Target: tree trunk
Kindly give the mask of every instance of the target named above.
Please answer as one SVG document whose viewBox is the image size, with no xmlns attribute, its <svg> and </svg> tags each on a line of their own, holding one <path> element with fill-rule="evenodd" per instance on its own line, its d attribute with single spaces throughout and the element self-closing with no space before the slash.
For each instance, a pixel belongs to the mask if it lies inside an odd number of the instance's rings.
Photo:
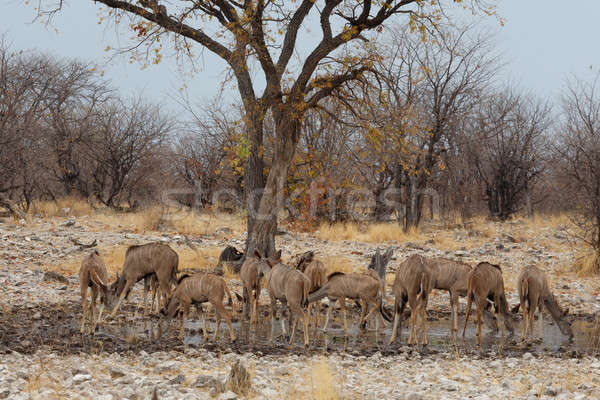
<svg viewBox="0 0 600 400">
<path fill-rule="evenodd" d="M 259 210 L 262 193 L 265 187 L 264 162 L 262 157 L 263 131 L 262 122 L 256 117 L 251 117 L 248 126 L 248 134 L 250 145 L 250 155 L 247 162 L 244 178 L 244 185 L 247 209 L 247 229 L 248 235 L 244 254 L 253 254 L 255 248 L 262 252 L 269 254 L 274 251 L 274 237 L 277 228 L 276 221 L 270 231 L 266 232 L 268 237 L 260 241 L 255 243 L 251 247 L 250 233 L 254 232 L 255 218 Z"/>
<path fill-rule="evenodd" d="M 264 190 L 261 196 L 258 211 L 252 214 L 253 224 L 249 226 L 245 254 L 253 254 L 255 249 L 259 250 L 264 256 L 271 256 L 276 252 L 274 239 L 277 229 L 277 216 L 283 205 L 284 196 L 283 189 L 299 138 L 300 128 L 300 121 L 289 112 L 279 110 L 274 111 L 277 140 L 272 164 Z"/>
</svg>

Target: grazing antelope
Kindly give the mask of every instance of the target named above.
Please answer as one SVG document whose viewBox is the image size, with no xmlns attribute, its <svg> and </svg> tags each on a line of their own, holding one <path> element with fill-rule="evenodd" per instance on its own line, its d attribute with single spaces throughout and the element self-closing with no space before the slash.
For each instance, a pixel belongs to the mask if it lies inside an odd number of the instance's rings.
<svg viewBox="0 0 600 400">
<path fill-rule="evenodd" d="M 90 333 L 94 334 L 98 322 L 101 318 L 104 307 L 109 301 L 108 296 L 109 296 L 107 284 L 108 278 L 108 273 L 104 261 L 96 249 L 84 258 L 81 264 L 79 274 L 82 302 L 82 315 L 80 332 L 85 333 L 85 321 L 88 313 L 90 318 Z M 100 292 L 100 308 L 96 320 L 94 320 L 94 311 L 97 297 Z M 91 301 L 88 308 L 88 300 L 87 296 L 88 288 L 91 288 Z"/>
<path fill-rule="evenodd" d="M 477 321 L 477 341 L 480 346 L 481 342 L 481 320 L 483 310 L 489 300 L 493 302 L 495 307 L 495 312 L 503 317 L 504 326 L 509 330 L 511 334 L 514 332 L 513 321 L 509 311 L 506 299 L 501 269 L 498 265 L 491 264 L 486 262 L 481 262 L 469 273 L 468 284 L 466 314 L 462 335 L 464 339 L 467 324 L 473 299 L 476 301 Z M 504 328 L 502 332 L 504 336 Z"/>
<path fill-rule="evenodd" d="M 411 310 L 410 321 L 410 332 L 408 340 L 408 344 L 417 343 L 417 323 L 420 316 L 421 321 L 422 343 L 427 345 L 426 311 L 429 293 L 432 289 L 432 279 L 430 271 L 425 265 L 426 261 L 425 258 L 419 255 L 412 255 L 399 266 L 396 274 L 392 288 L 392 292 L 395 298 L 394 309 L 394 322 L 391 336 L 389 342 L 390 344 L 394 342 L 399 331 L 401 336 L 403 312 L 407 302 L 410 306 Z"/>
<path fill-rule="evenodd" d="M 458 320 L 459 296 L 465 297 L 468 289 L 468 275 L 472 271 L 472 267 L 468 264 L 453 260 L 441 258 L 424 259 L 426 268 L 429 270 L 431 276 L 433 289 L 444 290 L 448 290 L 450 297 L 450 305 L 452 316 L 451 331 L 454 338 L 458 330 Z M 484 321 L 492 330 L 497 331 L 497 324 L 487 307 L 483 312 Z"/>
<path fill-rule="evenodd" d="M 313 302 L 326 297 L 333 301 L 328 310 L 323 328 L 324 332 L 327 328 L 331 312 L 335 305 L 335 301 L 339 302 L 343 317 L 344 327 L 344 331 L 347 331 L 346 312 L 345 299 L 360 300 L 362 304 L 362 311 L 359 326 L 363 327 L 365 322 L 376 312 L 375 321 L 376 334 L 378 334 L 379 323 L 382 317 L 387 321 L 391 321 L 391 319 L 384 310 L 382 300 L 383 284 L 379 278 L 376 271 L 369 269 L 364 273 L 346 274 L 342 272 L 334 272 L 327 277 L 327 281 L 322 288 L 316 291 L 309 296 L 309 302 Z M 370 310 L 367 314 L 368 305 L 372 305 Z"/>
<path fill-rule="evenodd" d="M 573 333 L 569 321 L 565 318 L 568 313 L 568 309 L 562 310 L 556 301 L 549 287 L 545 273 L 541 270 L 534 266 L 528 266 L 523 268 L 518 279 L 518 286 L 520 305 L 523 314 L 522 321 L 522 340 L 535 339 L 534 328 L 534 315 L 536 307 L 540 310 L 540 319 L 542 319 L 542 305 L 546 308 L 564 335 L 572 339 Z"/>
<path fill-rule="evenodd" d="M 124 263 L 122 269 L 121 276 L 117 275 L 117 281 L 110 286 L 111 294 L 115 297 L 119 297 L 118 301 L 111 314 L 111 318 L 115 316 L 122 301 L 129 293 L 135 283 L 144 278 L 146 283 L 147 279 L 155 275 L 158 283 L 159 288 L 165 304 L 171 291 L 171 283 L 176 281 L 176 276 L 178 268 L 178 254 L 166 244 L 158 243 L 149 243 L 143 245 L 131 246 L 127 249 Z M 144 296 L 144 307 L 146 310 L 146 298 L 147 292 L 145 289 Z"/>
<path fill-rule="evenodd" d="M 244 287 L 243 291 L 244 307 L 243 305 L 244 312 L 243 313 L 245 318 L 247 318 L 250 312 L 250 323 L 254 323 L 257 322 L 258 312 L 258 303 L 261 291 L 261 279 L 263 276 L 263 269 L 260 268 L 260 260 L 263 259 L 258 251 L 254 251 L 254 257 L 247 257 L 243 263 L 240 270 L 240 277 Z M 281 255 L 281 249 L 275 255 L 268 259 L 273 266 L 279 263 Z"/>
<path fill-rule="evenodd" d="M 181 321 L 178 338 L 182 339 L 184 332 L 184 323 L 188 316 L 191 304 L 195 304 L 199 308 L 203 302 L 210 302 L 215 309 L 217 322 L 213 338 L 216 342 L 222 316 L 228 325 L 231 343 L 236 340 L 233 330 L 230 315 L 223 305 L 223 299 L 226 293 L 230 302 L 233 306 L 233 300 L 230 291 L 223 278 L 217 275 L 209 273 L 197 273 L 193 275 L 185 275 L 180 277 L 176 288 L 170 299 L 165 312 L 168 318 L 172 319 L 178 311 L 181 311 Z M 203 333 L 205 338 L 207 337 L 207 318 L 203 315 L 204 323 Z"/>
<path fill-rule="evenodd" d="M 307 310 L 310 285 L 310 280 L 306 275 L 299 271 L 280 262 L 274 264 L 270 259 L 261 257 L 259 252 L 255 250 L 255 255 L 259 262 L 259 267 L 266 278 L 266 285 L 271 302 L 271 332 L 269 342 L 273 343 L 274 327 L 274 320 L 276 316 L 276 303 L 278 299 L 282 303 L 283 309 L 287 305 L 290 311 L 290 317 L 295 316 L 289 343 L 292 344 L 298 322 L 298 318 L 302 320 L 304 332 L 304 344 L 307 348 L 309 344 L 308 321 Z M 286 335 L 285 323 L 282 312 L 281 322 L 283 334 Z"/>
<path fill-rule="evenodd" d="M 296 264 L 296 269 L 304 273 L 309 279 L 311 283 L 309 293 L 312 293 L 321 288 L 326 283 L 326 276 L 324 264 L 318 260 L 314 260 L 314 252 L 311 251 L 304 253 Z M 321 301 L 317 301 L 316 307 L 315 326 L 318 326 L 321 307 Z M 312 315 L 313 303 L 309 303 L 308 309 L 309 321 L 310 326 L 310 316 Z"/>
</svg>

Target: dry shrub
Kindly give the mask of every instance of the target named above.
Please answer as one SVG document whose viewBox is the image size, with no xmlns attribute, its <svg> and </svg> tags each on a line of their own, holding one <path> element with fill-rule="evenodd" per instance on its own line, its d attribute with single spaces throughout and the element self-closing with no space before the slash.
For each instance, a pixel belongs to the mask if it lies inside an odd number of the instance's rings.
<svg viewBox="0 0 600 400">
<path fill-rule="evenodd" d="M 573 270 L 580 276 L 592 276 L 600 274 L 600 261 L 599 252 L 592 249 L 588 249 L 587 251 L 577 257 L 573 266 Z"/>
<path fill-rule="evenodd" d="M 79 216 L 88 215 L 92 214 L 93 210 L 90 204 L 84 199 L 72 197 L 66 197 L 52 201 L 38 201 L 34 203 L 31 211 L 35 214 L 41 215 L 44 218 Z"/>
</svg>

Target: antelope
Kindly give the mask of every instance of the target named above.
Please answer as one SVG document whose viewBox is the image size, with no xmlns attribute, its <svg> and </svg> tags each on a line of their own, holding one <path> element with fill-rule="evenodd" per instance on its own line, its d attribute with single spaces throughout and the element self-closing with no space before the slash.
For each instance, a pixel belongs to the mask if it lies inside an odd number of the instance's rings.
<svg viewBox="0 0 600 400">
<path fill-rule="evenodd" d="M 311 283 L 309 293 L 312 293 L 321 288 L 326 283 L 326 276 L 324 264 L 318 260 L 314 260 L 314 252 L 311 251 L 304 253 L 296 264 L 296 269 L 304 273 L 309 279 Z M 316 306 L 315 326 L 318 326 L 319 322 L 319 316 L 321 308 L 321 303 L 319 300 Z M 312 315 L 313 303 L 309 303 L 308 307 L 309 323 L 310 326 L 310 316 Z"/>
<path fill-rule="evenodd" d="M 85 322 L 88 313 L 90 317 L 90 334 L 94 334 L 98 322 L 101 318 L 104 307 L 109 301 L 108 296 L 109 296 L 107 284 L 108 277 L 108 273 L 104 262 L 98 251 L 94 250 L 82 260 L 79 274 L 82 302 L 82 315 L 80 332 L 85 333 Z M 99 312 L 95 321 L 94 319 L 94 310 L 99 292 L 101 296 Z M 88 308 L 88 297 L 87 299 L 88 288 L 91 288 L 91 301 Z"/>
<path fill-rule="evenodd" d="M 234 305 L 231 293 L 223 278 L 217 275 L 209 273 L 197 273 L 193 275 L 184 275 L 178 279 L 177 286 L 164 311 L 168 319 L 172 319 L 178 311 L 181 311 L 181 321 L 178 338 L 182 340 L 184 332 L 184 323 L 188 316 L 191 304 L 195 304 L 199 308 L 203 302 L 209 302 L 214 306 L 216 313 L 216 319 L 217 323 L 213 337 L 213 341 L 216 341 L 222 317 L 224 318 L 228 326 L 230 337 L 230 341 L 234 342 L 236 339 L 232 326 L 230 314 L 225 308 L 223 304 L 224 295 L 227 294 L 230 304 Z M 204 327 L 203 332 L 205 340 L 207 337 L 207 319 L 204 315 Z"/>
<path fill-rule="evenodd" d="M 462 335 L 464 339 L 467 324 L 473 299 L 475 298 L 477 314 L 477 342 L 481 346 L 481 324 L 482 312 L 488 301 L 493 301 L 495 308 L 495 312 L 503 315 L 503 326 L 507 328 L 511 334 L 514 332 L 513 321 L 508 309 L 504 288 L 504 283 L 500 266 L 481 261 L 469 274 L 468 281 L 466 315 Z M 502 333 L 504 336 L 504 327 Z"/>
<path fill-rule="evenodd" d="M 562 310 L 556 301 L 549 287 L 545 273 L 541 270 L 534 266 L 527 266 L 522 269 L 518 279 L 518 289 L 521 309 L 523 314 L 522 321 L 522 340 L 531 339 L 535 339 L 534 328 L 534 315 L 536 307 L 540 310 L 540 319 L 542 319 L 542 305 L 546 308 L 559 327 L 562 333 L 572 339 L 573 335 L 570 323 L 566 319 L 569 309 Z"/>
<path fill-rule="evenodd" d="M 232 246 L 228 246 L 221 252 L 216 269 L 221 275 L 223 271 L 223 265 L 231 265 L 236 273 L 239 272 L 240 264 L 244 255 L 245 254 L 239 251 L 234 247 Z"/>
<path fill-rule="evenodd" d="M 258 301 L 260 297 L 261 289 L 261 279 L 263 276 L 263 271 L 260 267 L 260 261 L 262 257 L 258 251 L 254 252 L 255 257 L 247 257 L 242 264 L 240 271 L 240 277 L 244 287 L 243 291 L 244 307 L 244 316 L 247 317 L 250 312 L 250 324 L 257 322 L 258 310 Z M 273 266 L 279 262 L 281 255 L 281 250 L 268 260 Z"/>
<path fill-rule="evenodd" d="M 344 331 L 347 331 L 345 298 L 361 301 L 362 309 L 359 325 L 362 328 L 367 320 L 377 311 L 375 322 L 376 335 L 378 333 L 379 323 L 382 317 L 387 321 L 391 321 L 391 319 L 384 310 L 382 301 L 383 285 L 376 271 L 369 269 L 364 273 L 346 274 L 342 272 L 334 272 L 327 277 L 327 281 L 322 288 L 309 295 L 308 302 L 314 302 L 326 297 L 334 302 L 328 309 L 323 330 L 326 332 L 331 312 L 335 305 L 335 301 L 339 302 L 343 317 L 344 327 Z M 367 313 L 368 304 L 372 305 L 371 310 Z"/>
<path fill-rule="evenodd" d="M 303 273 L 295 269 L 280 262 L 273 263 L 271 259 L 262 257 L 258 251 L 254 251 L 259 263 L 259 268 L 266 277 L 266 285 L 271 302 L 271 330 L 269 342 L 273 343 L 274 327 L 274 320 L 276 316 L 276 303 L 278 299 L 281 302 L 283 307 L 288 306 L 290 311 L 290 316 L 295 315 L 295 319 L 289 341 L 290 346 L 292 344 L 298 322 L 298 318 L 302 320 L 304 332 L 304 346 L 308 347 L 309 343 L 308 328 L 308 317 L 306 310 L 308 303 L 309 291 L 311 283 L 308 277 Z M 286 335 L 285 323 L 282 312 L 281 322 L 283 334 Z"/>
<path fill-rule="evenodd" d="M 440 258 L 434 259 L 425 259 L 425 266 L 429 271 L 431 276 L 433 289 L 444 290 L 448 290 L 450 297 L 450 307 L 452 315 L 451 331 L 454 338 L 458 330 L 458 320 L 459 296 L 465 297 L 468 289 L 468 276 L 472 269 L 470 265 L 458 261 Z M 492 330 L 497 331 L 497 325 L 495 320 L 487 308 L 486 308 L 483 315 L 485 322 Z"/>
<path fill-rule="evenodd" d="M 392 288 L 392 293 L 395 297 L 394 308 L 394 322 L 389 344 L 394 343 L 399 329 L 401 337 L 401 328 L 404 309 L 408 301 L 411 309 L 410 320 L 410 332 L 408 340 L 408 344 L 417 343 L 417 323 L 420 315 L 421 323 L 422 343 L 427 344 L 426 310 L 429 294 L 432 289 L 432 280 L 431 273 L 427 267 L 425 258 L 419 255 L 412 255 L 399 266 L 396 274 Z"/>
<path fill-rule="evenodd" d="M 120 296 L 111 314 L 111 318 L 115 316 L 122 301 L 129 293 L 134 284 L 140 280 L 145 278 L 144 305 L 146 309 L 147 279 L 155 275 L 160 290 L 165 304 L 171 291 L 170 286 L 171 282 L 176 282 L 176 277 L 178 266 L 178 254 L 166 244 L 158 243 L 147 243 L 149 244 L 131 246 L 127 249 L 125 259 L 122 269 L 121 276 L 117 275 L 117 279 L 110 289 L 114 297 Z"/>
</svg>

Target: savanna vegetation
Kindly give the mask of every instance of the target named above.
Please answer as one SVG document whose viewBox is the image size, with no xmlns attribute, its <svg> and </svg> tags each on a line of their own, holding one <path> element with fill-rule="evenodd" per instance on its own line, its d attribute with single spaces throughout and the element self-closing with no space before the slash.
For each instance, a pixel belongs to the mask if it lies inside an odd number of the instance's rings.
<svg viewBox="0 0 600 400">
<path fill-rule="evenodd" d="M 143 62 L 159 62 L 168 48 L 192 60 L 192 46 L 200 46 L 226 61 L 239 92 L 239 103 L 224 105 L 219 100 L 199 105 L 189 100 L 190 118 L 177 121 L 143 98 L 127 98 L 106 82 L 92 64 L 12 48 L 5 38 L 0 47 L 0 205 L 16 216 L 40 212 L 40 204 L 59 203 L 65 198 L 83 198 L 91 208 L 106 208 L 122 212 L 175 204 L 201 213 L 207 209 L 244 214 L 247 227 L 247 252 L 257 248 L 267 255 L 273 253 L 278 223 L 284 222 L 292 229 L 325 231 L 324 222 L 398 223 L 399 231 L 412 232 L 431 217 L 463 224 L 480 215 L 504 222 L 516 214 L 565 213 L 572 215 L 580 237 L 597 250 L 600 246 L 600 199 L 597 174 L 600 103 L 596 79 L 572 78 L 555 104 L 498 79 L 504 66 L 492 37 L 476 25 L 456 26 L 445 11 L 452 7 L 463 7 L 480 14 L 495 14 L 492 6 L 483 1 L 434 1 L 348 2 L 344 1 L 254 2 L 217 1 L 177 2 L 99 0 L 107 21 L 135 34 L 129 54 Z M 64 6 L 40 2 L 39 17 L 49 19 Z M 307 25 L 319 30 L 311 43 L 303 30 Z"/>
</svg>

